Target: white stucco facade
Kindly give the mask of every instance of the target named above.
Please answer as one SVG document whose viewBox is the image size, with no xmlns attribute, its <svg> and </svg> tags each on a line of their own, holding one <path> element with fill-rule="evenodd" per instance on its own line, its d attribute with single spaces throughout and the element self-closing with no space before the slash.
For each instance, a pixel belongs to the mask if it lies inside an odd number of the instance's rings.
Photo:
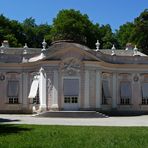
<svg viewBox="0 0 148 148">
<path fill-rule="evenodd" d="M 4 48 L 4 53 L 0 54 L 0 93 L 0 104 L 0 113 L 23 113 L 47 111 L 68 110 L 105 110 L 109 111 L 113 110 L 120 111 L 148 111 L 148 57 L 143 55 L 137 56 L 127 55 L 133 53 L 130 51 L 125 51 L 126 55 L 117 51 L 113 51 L 117 54 L 111 55 L 110 50 L 101 50 L 95 51 L 76 43 L 59 42 L 52 45 L 46 50 L 37 49 L 32 53 L 29 52 L 36 49 L 26 49 L 28 53 L 22 55 L 24 49 L 11 48 L 9 49 L 21 52 L 16 54 L 10 53 L 8 48 Z M 38 76 L 38 88 L 33 86 L 34 76 Z M 31 87 L 35 87 L 36 92 L 31 91 Z M 35 95 L 35 98 L 29 97 Z"/>
</svg>

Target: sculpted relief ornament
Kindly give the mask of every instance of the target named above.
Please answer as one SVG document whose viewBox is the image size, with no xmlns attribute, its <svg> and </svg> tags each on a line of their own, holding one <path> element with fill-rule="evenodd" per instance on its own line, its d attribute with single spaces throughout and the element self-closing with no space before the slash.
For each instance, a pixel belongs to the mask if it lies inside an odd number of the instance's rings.
<svg viewBox="0 0 148 148">
<path fill-rule="evenodd" d="M 71 58 L 67 58 L 63 60 L 62 61 L 60 67 L 61 67 L 61 71 L 69 75 L 74 75 L 80 72 L 80 67 L 81 61 L 80 60 L 76 58 L 70 57 Z"/>
</svg>

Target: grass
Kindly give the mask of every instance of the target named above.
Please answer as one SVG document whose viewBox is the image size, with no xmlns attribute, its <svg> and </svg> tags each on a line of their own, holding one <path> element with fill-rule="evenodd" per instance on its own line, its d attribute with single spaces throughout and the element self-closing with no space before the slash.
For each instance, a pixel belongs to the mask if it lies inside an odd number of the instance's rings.
<svg viewBox="0 0 148 148">
<path fill-rule="evenodd" d="M 148 128 L 144 127 L 103 127 L 71 126 L 56 126 L 24 125 L 18 125 L 0 124 L 0 148 L 121 148 L 147 148 L 148 146 Z"/>
</svg>

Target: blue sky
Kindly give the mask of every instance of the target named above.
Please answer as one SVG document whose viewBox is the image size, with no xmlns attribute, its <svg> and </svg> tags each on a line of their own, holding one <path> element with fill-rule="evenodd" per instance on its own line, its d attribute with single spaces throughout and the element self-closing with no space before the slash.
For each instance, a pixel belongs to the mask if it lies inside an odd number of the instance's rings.
<svg viewBox="0 0 148 148">
<path fill-rule="evenodd" d="M 32 17 L 35 18 L 37 24 L 45 23 L 52 24 L 52 21 L 56 16 L 60 9 L 71 9 L 81 10 L 79 11 L 83 14 L 87 14 L 89 16 L 90 20 L 94 22 L 94 23 L 105 24 L 110 24 L 113 30 L 118 29 L 120 25 L 124 24 L 128 21 L 133 21 L 135 17 L 139 16 L 139 15 L 144 9 L 148 8 L 148 0 L 0 0 L 0 13 L 11 19 L 17 20 L 21 22 L 26 18 Z"/>
</svg>

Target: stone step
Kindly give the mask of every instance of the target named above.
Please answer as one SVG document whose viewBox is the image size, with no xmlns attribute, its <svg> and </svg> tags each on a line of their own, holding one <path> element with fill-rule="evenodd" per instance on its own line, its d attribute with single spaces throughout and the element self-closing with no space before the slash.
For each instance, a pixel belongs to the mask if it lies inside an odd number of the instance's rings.
<svg viewBox="0 0 148 148">
<path fill-rule="evenodd" d="M 68 118 L 105 118 L 109 117 L 105 115 L 105 114 L 94 111 L 48 111 L 46 112 L 41 113 L 34 115 L 37 117 L 53 117 L 57 118 L 55 117 Z"/>
</svg>

